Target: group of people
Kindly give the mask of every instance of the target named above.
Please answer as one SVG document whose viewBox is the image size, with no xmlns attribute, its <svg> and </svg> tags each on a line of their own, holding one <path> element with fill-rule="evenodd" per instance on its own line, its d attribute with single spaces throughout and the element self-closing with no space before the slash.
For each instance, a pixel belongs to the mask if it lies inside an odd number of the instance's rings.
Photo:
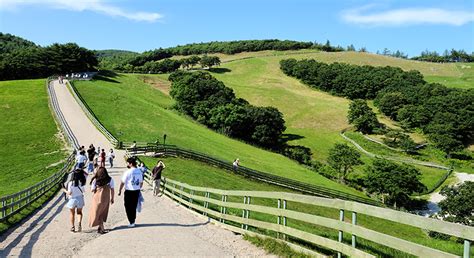
<svg viewBox="0 0 474 258">
<path fill-rule="evenodd" d="M 76 164 L 75 168 L 84 169 L 87 164 L 87 172 L 90 174 L 96 170 L 101 167 L 105 167 L 106 162 L 107 160 L 111 169 L 113 166 L 113 162 L 115 158 L 115 154 L 112 148 L 106 155 L 105 149 L 100 149 L 100 146 L 96 149 L 92 143 L 87 150 L 87 157 L 86 155 L 86 151 L 83 145 L 78 151 L 76 158 Z"/>
<path fill-rule="evenodd" d="M 71 232 L 82 232 L 82 226 L 83 208 L 85 205 L 84 194 L 88 175 L 92 173 L 92 177 L 89 183 L 92 194 L 91 208 L 89 214 L 89 227 L 98 227 L 98 233 L 103 234 L 109 232 L 105 229 L 104 224 L 107 220 L 110 205 L 114 203 L 115 191 L 115 183 L 113 179 L 109 174 L 105 166 L 105 158 L 109 159 L 110 168 L 113 168 L 113 160 L 115 157 L 112 148 L 106 156 L 104 148 L 99 152 L 95 152 L 95 147 L 91 144 L 87 151 L 88 157 L 85 156 L 85 150 L 83 146 L 79 149 L 79 153 L 76 158 L 76 164 L 74 169 L 70 174 L 63 189 L 67 197 L 67 207 L 70 211 Z M 137 158 L 131 157 L 126 160 L 128 169 L 123 173 L 118 192 L 118 197 L 124 192 L 124 204 L 126 213 L 129 223 L 128 227 L 135 227 L 136 213 L 141 210 L 141 205 L 144 200 L 141 194 L 146 166 L 142 163 L 138 169 L 137 164 Z M 166 166 L 160 159 L 152 171 L 153 187 L 155 196 L 159 193 L 159 188 L 161 177 L 161 173 Z M 76 213 L 78 218 L 78 228 L 75 227 L 75 221 Z M 88 173 L 84 169 L 87 161 L 88 163 Z"/>
</svg>

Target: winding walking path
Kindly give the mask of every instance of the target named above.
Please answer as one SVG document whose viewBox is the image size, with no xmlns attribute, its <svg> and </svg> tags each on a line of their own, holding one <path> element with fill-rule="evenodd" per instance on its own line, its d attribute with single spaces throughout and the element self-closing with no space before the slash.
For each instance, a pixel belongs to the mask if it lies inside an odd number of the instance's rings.
<svg viewBox="0 0 474 258">
<path fill-rule="evenodd" d="M 246 256 L 260 257 L 268 254 L 261 250 L 244 240 L 240 236 L 211 223 L 206 219 L 193 213 L 166 197 L 154 197 L 150 188 L 145 184 L 143 193 L 145 200 L 143 211 L 137 215 L 137 227 L 128 229 L 123 200 L 123 196 L 116 196 L 115 203 L 110 208 L 109 217 L 105 227 L 112 230 L 107 234 L 103 235 L 96 234 L 96 230 L 88 227 L 89 205 L 91 201 L 90 188 L 86 188 L 86 205 L 84 209 L 83 228 L 81 233 L 70 233 L 69 212 L 65 205 L 62 194 L 58 194 L 34 214 L 18 226 L 11 229 L 0 237 L 0 257 L 15 256 L 23 257 L 40 256 L 56 257 L 87 256 L 199 256 L 225 257 Z M 84 113 L 66 86 L 53 81 L 55 94 L 58 100 L 59 106 L 68 124 L 80 144 L 87 146 L 91 144 L 107 150 L 113 146 L 94 126 Z M 118 186 L 120 181 L 120 176 L 125 170 L 124 151 L 117 150 L 116 155 L 115 168 L 108 170 Z"/>
</svg>

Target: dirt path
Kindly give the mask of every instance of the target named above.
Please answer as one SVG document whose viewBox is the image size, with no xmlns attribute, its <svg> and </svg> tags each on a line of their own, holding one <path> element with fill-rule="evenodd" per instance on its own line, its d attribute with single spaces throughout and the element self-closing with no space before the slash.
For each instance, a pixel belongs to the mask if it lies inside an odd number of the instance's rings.
<svg viewBox="0 0 474 258">
<path fill-rule="evenodd" d="M 145 185 L 143 193 L 145 200 L 143 211 L 137 215 L 137 227 L 129 229 L 123 204 L 123 196 L 116 196 L 116 202 L 111 207 L 106 227 L 112 230 L 108 234 L 102 235 L 97 234 L 96 230 L 88 227 L 88 210 L 91 198 L 90 188 L 86 188 L 86 206 L 84 210 L 83 233 L 69 233 L 69 212 L 65 206 L 64 200 L 60 194 L 56 196 L 22 224 L 10 230 L 0 237 L 0 257 L 13 256 L 27 257 L 34 256 L 49 256 L 60 257 L 69 256 L 208 256 L 218 257 L 251 256 L 266 256 L 265 251 L 259 249 L 235 234 L 210 223 L 204 218 L 195 214 L 165 197 L 154 197 L 149 187 Z M 54 87 L 58 100 L 60 108 L 67 122 L 81 145 L 87 146 L 91 143 L 102 148 L 108 149 L 112 146 L 103 135 L 93 126 L 74 99 L 66 86 L 54 81 Z M 120 181 L 120 176 L 125 170 L 124 151 L 117 151 L 116 168 L 109 170 L 117 185 Z"/>
</svg>

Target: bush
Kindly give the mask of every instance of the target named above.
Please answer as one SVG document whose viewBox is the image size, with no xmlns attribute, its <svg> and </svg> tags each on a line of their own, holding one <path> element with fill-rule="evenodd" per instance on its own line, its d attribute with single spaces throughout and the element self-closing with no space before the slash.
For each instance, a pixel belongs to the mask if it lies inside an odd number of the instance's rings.
<svg viewBox="0 0 474 258">
<path fill-rule="evenodd" d="M 311 158 L 312 160 L 312 154 L 311 149 L 304 146 L 297 145 L 295 146 L 288 146 L 288 145 L 283 148 L 282 154 L 285 156 L 289 157 L 289 158 L 297 161 L 302 164 L 311 165 L 312 165 Z"/>
</svg>

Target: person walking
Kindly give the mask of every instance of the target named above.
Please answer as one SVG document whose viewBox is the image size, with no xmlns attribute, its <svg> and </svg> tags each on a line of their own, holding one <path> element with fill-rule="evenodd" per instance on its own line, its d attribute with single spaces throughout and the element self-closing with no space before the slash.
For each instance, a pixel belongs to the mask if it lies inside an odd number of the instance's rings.
<svg viewBox="0 0 474 258">
<path fill-rule="evenodd" d="M 84 201 L 84 186 L 86 183 L 86 178 L 82 169 L 76 169 L 71 176 L 71 180 L 67 182 L 66 187 L 62 189 L 66 193 L 68 201 L 66 206 L 70 211 L 70 219 L 71 227 L 70 231 L 75 233 L 75 213 L 78 217 L 78 227 L 77 232 L 81 232 L 82 228 L 82 210 L 85 204 Z"/>
<path fill-rule="evenodd" d="M 163 169 L 167 168 L 162 160 L 160 160 L 156 163 L 158 164 L 153 168 L 152 173 L 153 186 L 153 190 L 154 196 L 157 196 L 159 194 L 160 190 L 160 186 L 161 176 Z"/>
<path fill-rule="evenodd" d="M 96 154 L 95 152 L 95 148 L 93 144 L 91 144 L 88 149 L 87 151 L 88 157 L 88 166 L 87 171 L 88 173 L 92 173 L 94 168 L 94 159 Z"/>
<path fill-rule="evenodd" d="M 115 152 L 114 154 L 113 149 L 110 149 L 107 155 L 107 158 L 109 162 L 110 168 L 114 167 L 113 166 L 113 161 L 115 157 Z"/>
<path fill-rule="evenodd" d="M 234 160 L 233 165 L 233 171 L 236 172 L 237 172 L 238 168 L 239 168 L 239 164 L 240 162 L 238 158 Z"/>
<path fill-rule="evenodd" d="M 94 176 L 91 180 L 91 191 L 93 194 L 91 208 L 89 215 L 89 226 L 92 227 L 98 226 L 98 234 L 104 234 L 109 232 L 105 229 L 104 224 L 107 220 L 109 208 L 109 204 L 114 204 L 114 180 L 109 175 L 105 167 L 100 167 Z"/>
<path fill-rule="evenodd" d="M 98 166 L 102 167 L 105 167 L 105 163 L 106 157 L 105 149 L 102 149 L 99 155 L 100 159 L 100 165 Z"/>
<path fill-rule="evenodd" d="M 123 188 L 125 188 L 124 195 L 124 204 L 127 216 L 129 223 L 129 227 L 135 227 L 135 223 L 136 217 L 137 207 L 140 195 L 140 190 L 143 185 L 143 178 L 142 173 L 137 167 L 137 163 L 135 158 L 131 157 L 127 159 L 127 166 L 129 169 L 125 171 L 121 179 L 121 183 L 119 189 L 118 195 L 120 196 Z"/>
<path fill-rule="evenodd" d="M 83 169 L 87 160 L 87 157 L 85 155 L 85 151 L 80 151 L 78 155 L 76 157 L 76 168 L 79 169 Z"/>
</svg>

